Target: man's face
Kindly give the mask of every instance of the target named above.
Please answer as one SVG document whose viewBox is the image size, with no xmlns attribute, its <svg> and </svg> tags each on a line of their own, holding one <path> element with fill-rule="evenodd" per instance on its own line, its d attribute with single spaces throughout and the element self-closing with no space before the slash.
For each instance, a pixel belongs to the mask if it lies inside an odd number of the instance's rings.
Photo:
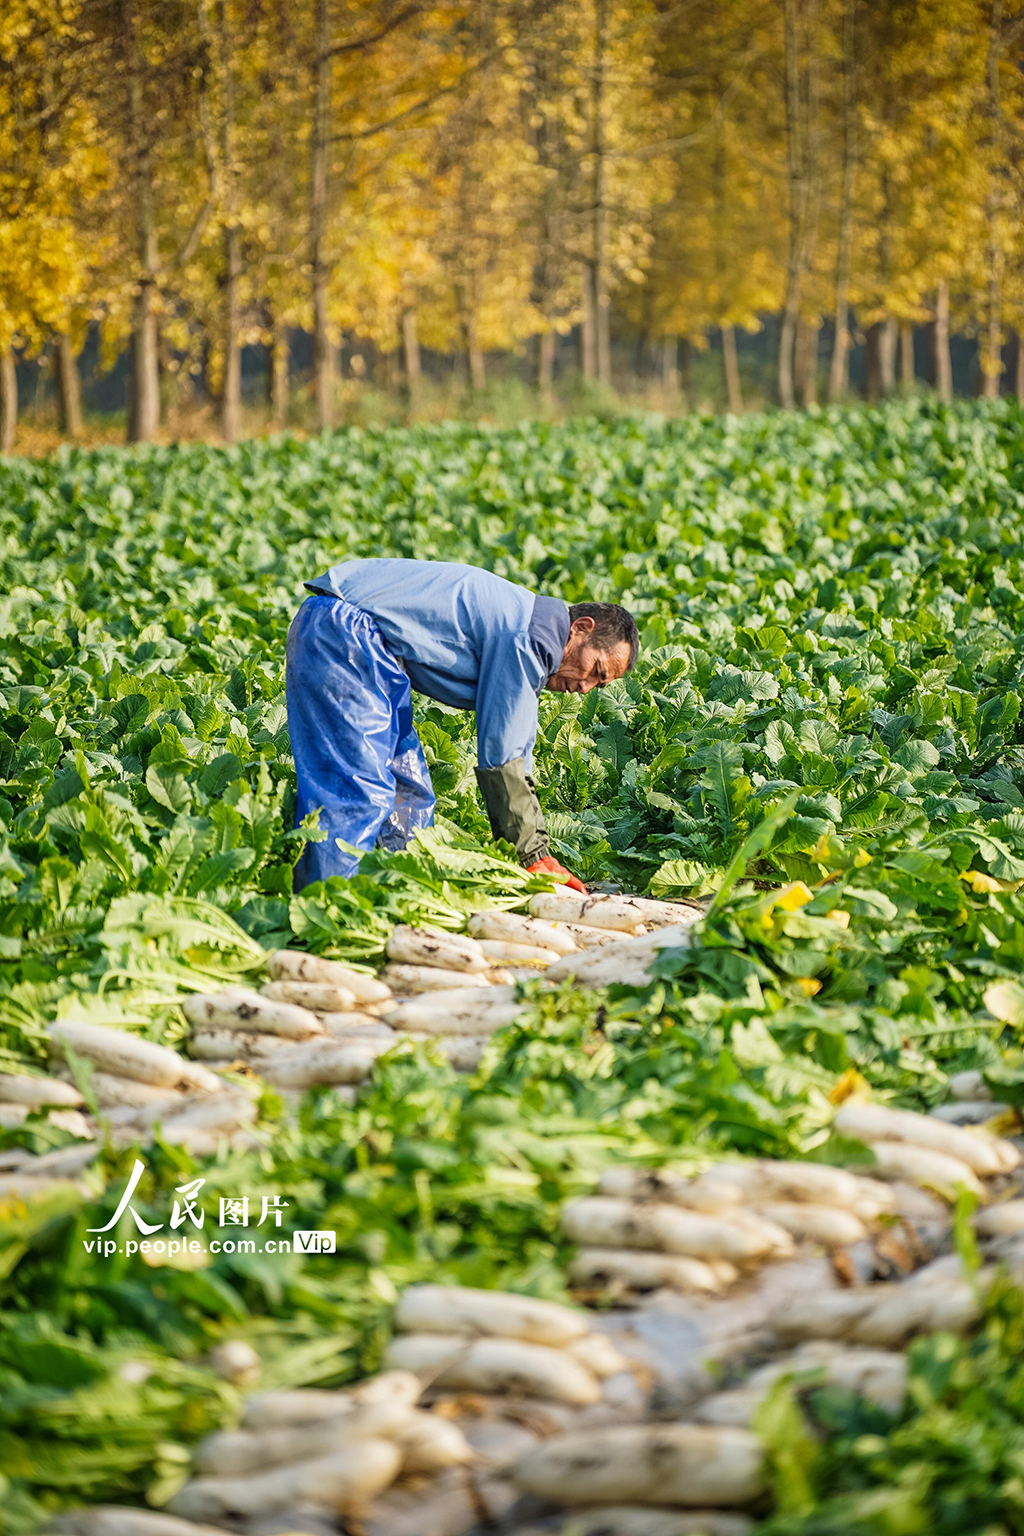
<svg viewBox="0 0 1024 1536">
<path fill-rule="evenodd" d="M 552 691 L 586 693 L 624 675 L 629 663 L 629 646 L 627 641 L 620 642 L 610 651 L 596 648 L 591 641 L 594 619 L 588 616 L 574 621 L 557 671 L 549 677 L 547 687 Z"/>
</svg>

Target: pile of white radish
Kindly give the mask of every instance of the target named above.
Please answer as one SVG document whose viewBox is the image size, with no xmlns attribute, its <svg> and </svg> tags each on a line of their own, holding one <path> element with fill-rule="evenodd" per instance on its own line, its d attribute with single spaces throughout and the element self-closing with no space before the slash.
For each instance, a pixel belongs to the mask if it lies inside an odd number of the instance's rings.
<svg viewBox="0 0 1024 1536">
<path fill-rule="evenodd" d="M 252 1066 L 277 1087 L 289 1090 L 362 1083 L 369 1075 L 376 1057 L 396 1043 L 394 1031 L 377 1016 L 377 1010 L 392 999 L 390 988 L 376 978 L 329 960 L 285 949 L 268 956 L 269 980 L 259 992 L 237 988 L 192 996 L 183 1003 L 183 1010 L 193 1029 L 190 1049 L 194 1056 L 224 1069 L 234 1062 Z"/>
<path fill-rule="evenodd" d="M 425 1383 L 444 1390 L 515 1394 L 579 1407 L 601 1401 L 601 1380 L 628 1368 L 628 1362 L 603 1334 L 593 1332 L 586 1314 L 558 1304 L 505 1292 L 428 1284 L 409 1287 L 400 1298 L 393 1321 L 397 1334 L 388 1348 L 386 1362 L 392 1369 L 414 1371 Z"/>
<path fill-rule="evenodd" d="M 807 1242 L 827 1248 L 845 1247 L 866 1238 L 876 1219 L 893 1208 L 892 1191 L 882 1183 L 818 1163 L 761 1161 L 720 1163 L 695 1176 L 668 1170 L 651 1172 L 629 1167 L 611 1168 L 601 1178 L 596 1195 L 571 1201 L 562 1210 L 564 1234 L 580 1246 L 568 1273 L 577 1286 L 641 1291 L 667 1287 L 690 1292 L 719 1293 L 736 1280 L 742 1270 L 793 1254 L 795 1242 Z"/>
<path fill-rule="evenodd" d="M 181 1489 L 168 1506 L 172 1514 L 195 1521 L 240 1521 L 249 1517 L 308 1512 L 357 1518 L 401 1474 L 434 1472 L 469 1463 L 474 1455 L 460 1428 L 450 1420 L 417 1407 L 423 1388 L 417 1375 L 392 1369 L 349 1390 L 289 1390 L 267 1392 L 248 1398 L 240 1430 L 213 1434 L 196 1448 L 194 1478 Z"/>
<path fill-rule="evenodd" d="M 5 1074 L 0 1074 L 0 1129 L 15 1129 L 24 1123 L 30 1114 L 43 1112 L 50 1123 L 80 1138 L 86 1139 L 92 1136 L 92 1129 L 80 1110 L 84 1102 L 82 1096 L 74 1086 L 57 1078 L 41 1074 Z"/>
<path fill-rule="evenodd" d="M 24 1149 L 14 1148 L 0 1153 L 0 1202 L 11 1199 L 25 1202 L 60 1192 L 81 1196 L 88 1191 L 80 1178 L 88 1166 L 99 1154 L 99 1146 L 96 1141 L 83 1139 L 76 1143 L 37 1156 Z"/>
</svg>

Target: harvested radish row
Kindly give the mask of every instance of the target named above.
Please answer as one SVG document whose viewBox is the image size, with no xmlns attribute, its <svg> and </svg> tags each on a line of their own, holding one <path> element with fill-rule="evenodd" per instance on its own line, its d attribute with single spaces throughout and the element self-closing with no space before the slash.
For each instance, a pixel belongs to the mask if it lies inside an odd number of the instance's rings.
<svg viewBox="0 0 1024 1536">
<path fill-rule="evenodd" d="M 255 1432 L 250 1430 L 220 1432 L 209 1437 L 198 1446 L 195 1455 L 195 1467 L 204 1476 L 233 1477 L 330 1455 L 352 1442 L 370 1439 L 396 1439 L 408 1423 L 415 1410 L 411 1404 L 395 1400 L 378 1404 L 350 1405 L 348 1411 L 316 1421 Z"/>
<path fill-rule="evenodd" d="M 563 1350 L 510 1338 L 469 1338 L 452 1335 L 412 1333 L 394 1338 L 385 1355 L 389 1366 L 419 1373 L 439 1388 L 490 1393 L 518 1393 L 564 1403 L 584 1405 L 600 1401 L 600 1387 L 593 1373 Z"/>
<path fill-rule="evenodd" d="M 728 1217 L 707 1215 L 664 1204 L 633 1205 L 624 1200 L 598 1196 L 581 1198 L 563 1206 L 562 1225 L 567 1238 L 587 1247 L 624 1248 L 658 1251 L 702 1259 L 723 1259 L 737 1264 L 769 1256 L 785 1256 L 793 1251 L 792 1239 L 785 1230 L 746 1211 L 730 1211 Z"/>
<path fill-rule="evenodd" d="M 506 941 L 480 940 L 480 946 L 491 965 L 523 966 L 539 969 L 545 968 L 561 957 L 557 951 L 530 944 L 518 944 Z"/>
<path fill-rule="evenodd" d="M 183 1001 L 182 1010 L 191 1025 L 216 1029 L 239 1030 L 278 1035 L 298 1039 L 322 1033 L 322 1027 L 314 1013 L 305 1008 L 272 999 L 242 988 L 226 988 L 216 993 L 195 995 Z"/>
<path fill-rule="evenodd" d="M 524 1492 L 563 1504 L 628 1502 L 674 1506 L 743 1506 L 758 1497 L 764 1489 L 764 1451 L 758 1438 L 748 1431 L 683 1424 L 654 1424 L 591 1428 L 552 1439 L 527 1452 L 513 1467 L 514 1482 Z"/>
<path fill-rule="evenodd" d="M 355 1007 L 356 999 L 355 994 L 347 988 L 331 984 L 282 980 L 265 983 L 259 994 L 271 1000 L 296 1005 L 317 1014 L 321 1013 L 328 1014 L 351 1011 Z"/>
<path fill-rule="evenodd" d="M 188 1043 L 193 1056 L 204 1061 L 237 1060 L 256 1063 L 266 1060 L 281 1048 L 294 1045 L 296 1040 L 289 1037 L 234 1030 L 210 1030 L 199 1028 Z"/>
<path fill-rule="evenodd" d="M 569 1279 L 577 1286 L 613 1286 L 617 1284 L 639 1291 L 655 1290 L 663 1285 L 685 1292 L 718 1293 L 736 1278 L 737 1272 L 729 1266 L 723 1274 L 717 1266 L 699 1259 L 651 1252 L 586 1247 L 580 1250 L 569 1264 Z"/>
<path fill-rule="evenodd" d="M 413 1410 L 393 1438 L 402 1455 L 402 1472 L 408 1474 L 429 1474 L 449 1467 L 467 1464 L 474 1460 L 474 1453 L 459 1425 L 432 1413 Z"/>
<path fill-rule="evenodd" d="M 979 1129 L 950 1126 L 937 1121 L 932 1117 L 856 1100 L 848 1100 L 837 1112 L 834 1122 L 835 1130 L 873 1145 L 877 1141 L 905 1143 L 956 1159 L 981 1176 L 991 1176 L 1010 1171 L 1020 1163 L 1020 1154 L 1012 1145 Z"/>
<path fill-rule="evenodd" d="M 264 1075 L 277 1086 L 294 1089 L 302 1089 L 322 1085 L 359 1083 L 366 1079 L 372 1070 L 374 1059 L 389 1048 L 390 1042 L 364 1038 L 353 1040 L 338 1039 L 310 1041 L 284 1047 L 276 1052 L 263 1066 Z"/>
<path fill-rule="evenodd" d="M 974 1218 L 974 1226 L 979 1235 L 988 1238 L 1016 1235 L 1024 1232 L 1024 1199 L 1013 1199 L 990 1207 L 977 1213 Z"/>
<path fill-rule="evenodd" d="M 394 1040 L 394 1031 L 382 1020 L 360 1012 L 343 1012 L 320 1016 L 326 1035 L 336 1039 L 365 1039 Z"/>
<path fill-rule="evenodd" d="M 272 979 L 336 986 L 346 989 L 362 1004 L 374 1004 L 386 1001 L 390 995 L 389 988 L 372 975 L 357 971 L 340 963 L 294 950 L 278 950 L 270 954 L 268 961 L 268 972 Z"/>
<path fill-rule="evenodd" d="M 141 1108 L 155 1104 L 168 1113 L 187 1102 L 187 1095 L 179 1090 L 164 1088 L 96 1070 L 92 1073 L 89 1086 L 100 1108 L 124 1107 Z"/>
<path fill-rule="evenodd" d="M 728 1178 L 728 1165 L 723 1165 L 723 1178 L 717 1178 L 717 1169 L 695 1178 L 666 1169 L 650 1170 L 628 1167 L 615 1167 L 605 1170 L 598 1183 L 598 1190 L 601 1195 L 639 1200 L 656 1200 L 685 1208 L 713 1214 L 719 1211 L 726 1211 L 742 1203 L 744 1191 L 740 1184 Z"/>
<path fill-rule="evenodd" d="M 629 1360 L 613 1344 L 607 1336 L 594 1332 L 575 1340 L 565 1347 L 573 1358 L 588 1369 L 600 1380 L 607 1378 L 629 1368 Z"/>
<path fill-rule="evenodd" d="M 572 978 L 589 987 L 619 984 L 642 987 L 650 983 L 649 968 L 662 948 L 686 947 L 690 941 L 688 926 L 676 925 L 659 930 L 653 934 L 631 938 L 622 943 L 596 950 L 565 956 L 547 970 L 547 980 L 560 981 Z"/>
<path fill-rule="evenodd" d="M 424 1284 L 407 1287 L 399 1300 L 394 1316 L 394 1324 L 398 1331 L 511 1338 L 558 1347 L 582 1338 L 590 1332 L 590 1322 L 585 1314 L 558 1304 L 501 1291 L 457 1286 Z"/>
<path fill-rule="evenodd" d="M 386 946 L 386 953 L 390 961 L 414 967 L 436 968 L 450 972 L 479 973 L 487 970 L 489 962 L 475 939 L 467 936 L 401 925 L 393 929 Z"/>
<path fill-rule="evenodd" d="M 632 933 L 625 933 L 618 930 L 602 928 L 586 924 L 569 921 L 559 921 L 552 925 L 556 930 L 572 939 L 576 948 L 582 950 L 597 948 L 624 941 L 632 937 Z"/>
<path fill-rule="evenodd" d="M 878 1172 L 935 1190 L 949 1201 L 954 1200 L 962 1186 L 979 1197 L 984 1198 L 984 1187 L 971 1168 L 955 1157 L 905 1142 L 870 1142 L 871 1150 L 875 1157 Z"/>
<path fill-rule="evenodd" d="M 553 894 L 537 894 L 529 902 L 531 916 L 550 921 L 574 922 L 631 933 L 643 928 L 644 918 L 639 908 L 631 898 L 612 896 L 580 896 L 566 891 Z"/>
<path fill-rule="evenodd" d="M 370 1378 L 353 1388 L 342 1390 L 308 1389 L 285 1389 L 255 1394 L 246 1400 L 242 1422 L 244 1428 L 258 1431 L 314 1421 L 352 1412 L 357 1405 L 395 1403 L 411 1407 L 418 1403 L 422 1390 L 422 1382 L 412 1373 L 405 1370 L 389 1370 Z"/>
<path fill-rule="evenodd" d="M 574 938 L 559 923 L 502 911 L 479 912 L 470 917 L 467 930 L 478 941 L 502 942 L 518 946 L 531 946 L 553 951 L 560 956 L 573 952 L 577 947 Z"/>
<path fill-rule="evenodd" d="M 614 1505 L 572 1511 L 566 1534 L 573 1536 L 749 1536 L 754 1529 L 753 1521 L 744 1515 L 716 1510 L 670 1510 L 628 1505 Z"/>
<path fill-rule="evenodd" d="M 523 1011 L 524 1005 L 514 999 L 515 987 L 509 986 L 473 992 L 449 993 L 432 993 L 424 997 L 399 1001 L 390 1006 L 385 1016 L 385 1021 L 392 1029 L 406 1029 L 441 1035 L 476 1035 L 493 1032 L 514 1021 Z"/>
<path fill-rule="evenodd" d="M 65 1046 L 111 1075 L 131 1079 L 165 1088 L 217 1092 L 222 1086 L 220 1079 L 197 1063 L 185 1060 L 169 1048 L 110 1027 L 62 1019 L 49 1027 L 49 1034 L 55 1050 L 62 1057 Z"/>
<path fill-rule="evenodd" d="M 794 1239 L 832 1246 L 850 1245 L 867 1238 L 867 1230 L 861 1220 L 851 1212 L 833 1206 L 796 1202 L 766 1202 L 758 1206 L 759 1215 L 785 1229 Z"/>
<path fill-rule="evenodd" d="M 171 1512 L 193 1520 L 241 1520 L 248 1516 L 275 1514 L 296 1503 L 337 1515 L 359 1508 L 391 1484 L 401 1467 L 402 1455 L 395 1443 L 380 1438 L 350 1442 L 327 1456 L 237 1478 L 200 1478 L 186 1484 L 169 1503 Z"/>
<path fill-rule="evenodd" d="M 407 995 L 454 989 L 475 989 L 490 988 L 493 984 L 486 966 L 482 970 L 472 973 L 413 963 L 390 963 L 381 974 L 394 993 Z"/>
</svg>

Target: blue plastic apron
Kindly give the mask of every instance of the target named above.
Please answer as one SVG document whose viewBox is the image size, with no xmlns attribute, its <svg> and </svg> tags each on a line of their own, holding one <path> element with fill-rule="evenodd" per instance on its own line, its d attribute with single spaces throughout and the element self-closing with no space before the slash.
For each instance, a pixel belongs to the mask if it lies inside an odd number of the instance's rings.
<svg viewBox="0 0 1024 1536">
<path fill-rule="evenodd" d="M 327 840 L 307 845 L 295 871 L 295 888 L 336 875 L 348 877 L 357 872 L 358 860 L 337 846 L 337 837 L 365 852 L 377 843 L 390 850 L 404 847 L 415 829 L 432 824 L 435 799 L 424 754 L 413 724 L 410 682 L 403 669 L 387 649 L 373 617 L 336 596 L 312 595 L 306 599 L 290 627 L 287 643 L 286 695 L 290 738 L 297 771 L 296 826 L 312 810 L 320 808 L 320 827 L 328 832 Z"/>
</svg>

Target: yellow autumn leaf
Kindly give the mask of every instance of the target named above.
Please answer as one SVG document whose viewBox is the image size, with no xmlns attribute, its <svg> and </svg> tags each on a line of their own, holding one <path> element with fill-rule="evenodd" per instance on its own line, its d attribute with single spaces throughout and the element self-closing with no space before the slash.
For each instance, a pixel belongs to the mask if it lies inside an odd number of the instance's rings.
<svg viewBox="0 0 1024 1536">
<path fill-rule="evenodd" d="M 821 989 L 821 982 L 814 978 L 803 977 L 797 979 L 797 984 L 805 996 L 809 998 L 815 996 Z"/>
</svg>

